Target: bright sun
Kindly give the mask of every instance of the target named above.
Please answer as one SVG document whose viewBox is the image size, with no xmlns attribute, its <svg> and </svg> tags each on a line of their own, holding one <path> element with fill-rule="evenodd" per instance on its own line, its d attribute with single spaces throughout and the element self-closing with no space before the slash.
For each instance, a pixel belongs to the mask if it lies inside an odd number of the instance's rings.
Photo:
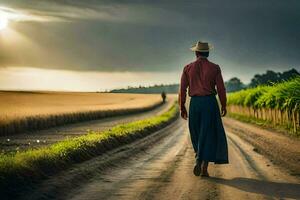
<svg viewBox="0 0 300 200">
<path fill-rule="evenodd" d="M 8 19 L 3 17 L 1 17 L 0 20 L 0 31 L 4 29 L 8 26 Z"/>
</svg>

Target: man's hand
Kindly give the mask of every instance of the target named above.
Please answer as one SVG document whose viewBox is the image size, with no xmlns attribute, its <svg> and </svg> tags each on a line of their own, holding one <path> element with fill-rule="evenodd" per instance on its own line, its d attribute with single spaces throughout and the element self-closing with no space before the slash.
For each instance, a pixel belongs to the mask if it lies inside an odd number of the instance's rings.
<svg viewBox="0 0 300 200">
<path fill-rule="evenodd" d="M 224 108 L 223 106 L 221 110 L 221 115 L 222 117 L 226 116 L 227 112 L 226 107 Z"/>
<path fill-rule="evenodd" d="M 181 117 L 185 120 L 187 120 L 188 117 L 186 109 L 185 108 L 181 110 Z"/>
</svg>

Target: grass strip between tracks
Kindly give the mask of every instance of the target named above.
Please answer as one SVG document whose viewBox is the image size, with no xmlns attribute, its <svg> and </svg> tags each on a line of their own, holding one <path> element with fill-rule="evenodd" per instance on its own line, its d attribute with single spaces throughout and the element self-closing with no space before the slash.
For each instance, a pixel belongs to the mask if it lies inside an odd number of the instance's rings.
<svg viewBox="0 0 300 200">
<path fill-rule="evenodd" d="M 178 116 L 178 107 L 176 101 L 171 108 L 163 114 L 146 119 L 120 125 L 118 125 L 108 130 L 100 132 L 90 132 L 86 135 L 81 136 L 56 143 L 50 146 L 17 153 L 14 155 L 1 155 L 0 160 L 0 196 L 13 194 L 21 188 L 25 189 L 34 183 L 46 178 L 49 176 L 69 167 L 73 164 L 85 161 L 95 156 L 100 155 L 111 149 L 130 142 L 154 132 L 166 126 L 175 120 Z"/>
</svg>

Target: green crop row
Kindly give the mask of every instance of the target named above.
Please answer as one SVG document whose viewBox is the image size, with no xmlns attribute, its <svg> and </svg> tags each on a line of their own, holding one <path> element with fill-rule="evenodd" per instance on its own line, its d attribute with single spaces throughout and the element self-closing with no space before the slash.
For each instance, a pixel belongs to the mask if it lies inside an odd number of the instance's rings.
<svg viewBox="0 0 300 200">
<path fill-rule="evenodd" d="M 228 94 L 228 107 L 229 112 L 239 114 L 245 115 L 269 121 L 273 123 L 274 125 L 278 124 L 285 125 L 290 129 L 297 133 L 299 129 L 300 96 L 300 76 L 299 76 L 291 80 L 275 84 L 271 86 L 259 86 L 255 88 L 251 88 Z"/>
<path fill-rule="evenodd" d="M 272 86 L 260 86 L 253 88 L 247 89 L 232 93 L 228 94 L 228 105 L 238 105 L 257 108 L 268 108 L 284 110 L 287 109 L 287 110 L 300 109 L 300 77 L 284 82 L 276 84 Z"/>
</svg>

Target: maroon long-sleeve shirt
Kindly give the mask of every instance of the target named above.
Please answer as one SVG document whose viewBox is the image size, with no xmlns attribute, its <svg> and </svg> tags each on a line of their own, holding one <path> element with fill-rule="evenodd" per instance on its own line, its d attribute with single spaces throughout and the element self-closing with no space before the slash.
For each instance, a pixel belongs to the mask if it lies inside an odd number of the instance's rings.
<svg viewBox="0 0 300 200">
<path fill-rule="evenodd" d="M 211 62 L 206 58 L 199 57 L 198 56 L 197 60 L 185 66 L 181 77 L 181 81 L 179 95 L 179 102 L 181 111 L 185 111 L 186 93 L 188 89 L 189 96 L 204 96 L 214 94 L 216 94 L 216 88 L 222 107 L 226 108 L 226 92 L 222 76 L 220 67 L 217 65 Z"/>
</svg>

